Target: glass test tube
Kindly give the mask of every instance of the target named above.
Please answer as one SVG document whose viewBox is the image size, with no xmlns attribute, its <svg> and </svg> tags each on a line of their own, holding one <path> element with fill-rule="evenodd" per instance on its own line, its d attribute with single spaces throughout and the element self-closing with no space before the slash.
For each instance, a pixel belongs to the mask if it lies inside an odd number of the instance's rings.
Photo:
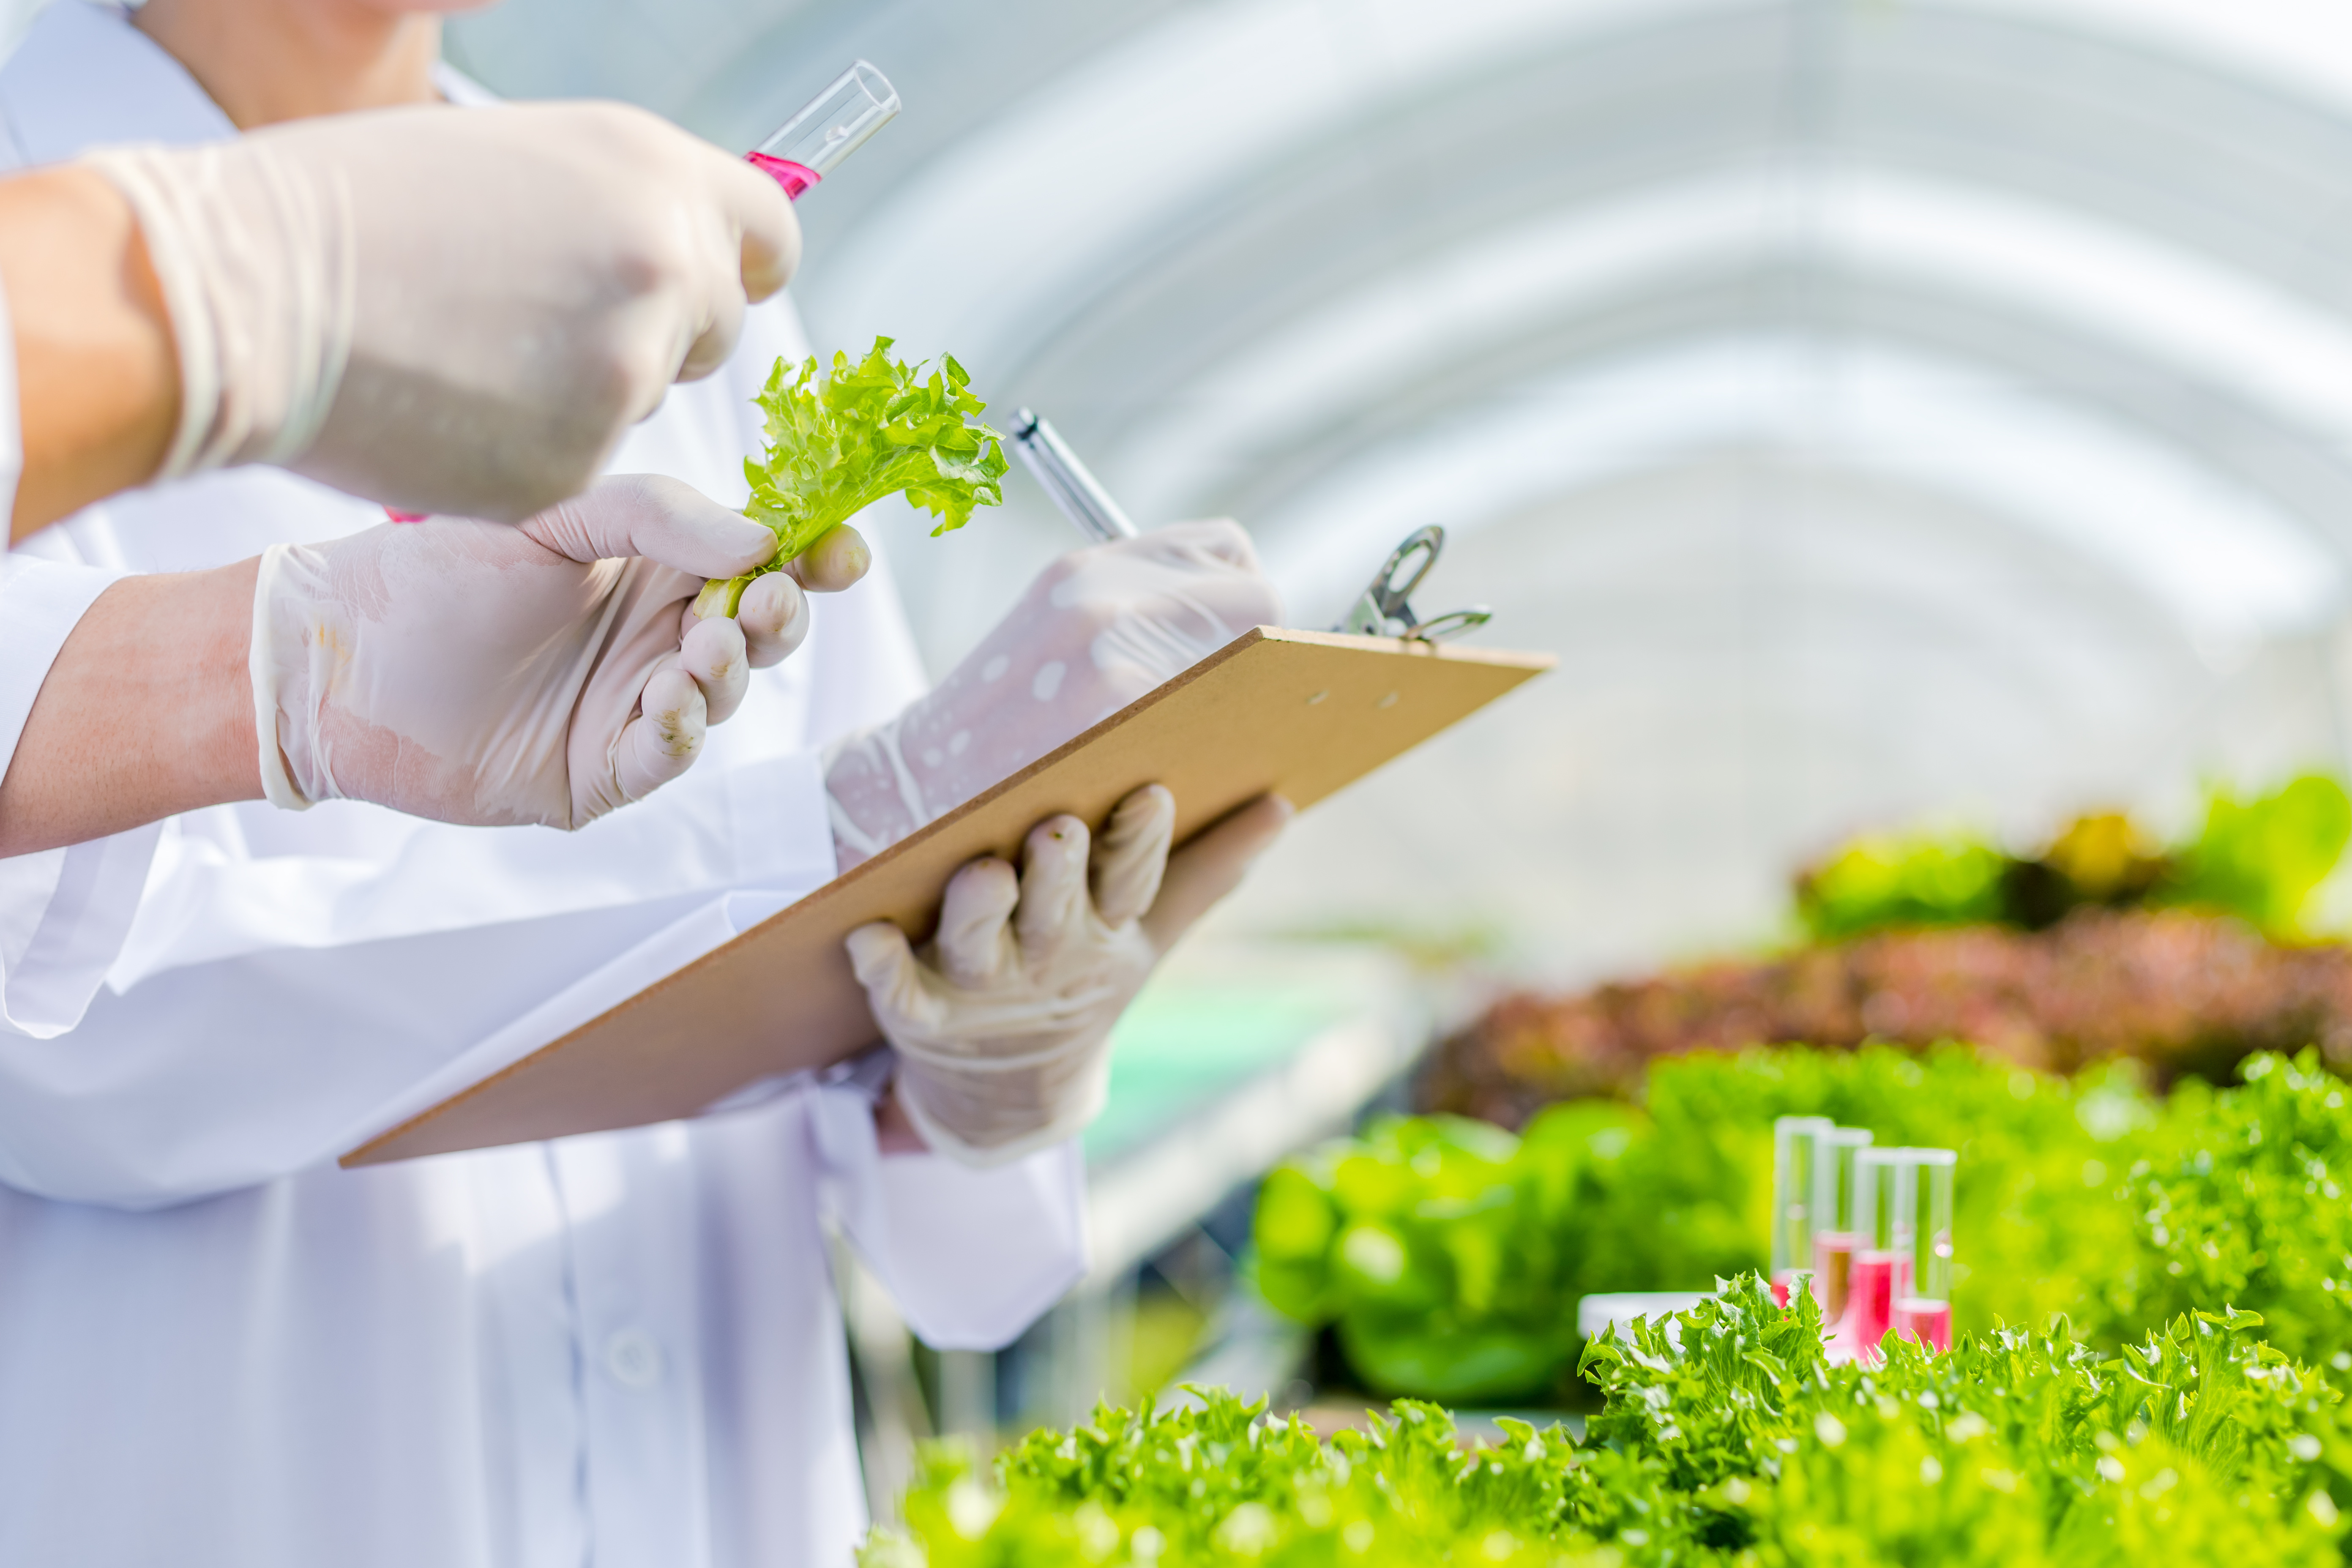
<svg viewBox="0 0 2352 1568">
<path fill-rule="evenodd" d="M 1893 1327 L 1894 1302 L 1916 1296 L 1914 1268 L 1919 1221 L 1918 1180 L 1923 1164 L 1951 1152 L 1912 1148 L 1864 1149 L 1857 1157 L 1856 1209 L 1860 1244 L 1853 1263 L 1847 1343 L 1852 1353 L 1870 1363 L 1883 1360 L 1882 1342 Z"/>
<path fill-rule="evenodd" d="M 1861 1152 L 1872 1144 L 1873 1135 L 1868 1130 L 1832 1126 L 1817 1135 L 1812 1164 L 1814 1231 L 1813 1290 L 1826 1323 L 1837 1333 L 1850 1306 L 1852 1265 L 1859 1241 L 1857 1160 Z"/>
<path fill-rule="evenodd" d="M 1911 1150 L 1915 1156 L 1906 1285 L 1899 1287 L 1891 1306 L 1890 1325 L 1896 1337 L 1908 1339 L 1940 1352 L 1950 1348 L 1953 1182 L 1957 1160 L 1956 1151 L 1938 1149 Z"/>
<path fill-rule="evenodd" d="M 845 70 L 744 159 L 772 178 L 793 201 L 822 180 L 900 110 L 901 103 L 894 87 L 877 68 L 861 58 Z M 384 506 L 385 515 L 394 524 L 424 521 L 425 515 Z"/>
<path fill-rule="evenodd" d="M 772 178 L 793 201 L 822 180 L 900 110 L 900 100 L 889 80 L 867 61 L 857 60 L 744 159 Z M 386 505 L 385 515 L 394 524 L 424 521 L 425 514 L 401 510 Z"/>
<path fill-rule="evenodd" d="M 1826 1118 L 1812 1116 L 1784 1116 L 1775 1120 L 1771 1240 L 1769 1281 L 1777 1303 L 1786 1308 L 1796 1278 L 1813 1269 L 1812 1161 L 1817 1145 L 1816 1135 L 1832 1125 Z"/>
<path fill-rule="evenodd" d="M 756 167 L 772 175 L 793 199 L 819 183 L 899 111 L 900 100 L 893 85 L 870 62 L 857 60 L 745 158 Z"/>
</svg>

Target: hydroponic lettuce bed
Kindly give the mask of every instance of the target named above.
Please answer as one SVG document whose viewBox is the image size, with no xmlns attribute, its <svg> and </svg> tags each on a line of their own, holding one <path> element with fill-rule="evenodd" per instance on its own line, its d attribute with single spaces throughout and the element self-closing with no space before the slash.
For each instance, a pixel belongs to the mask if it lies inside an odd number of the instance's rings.
<svg viewBox="0 0 2352 1568">
<path fill-rule="evenodd" d="M 1886 931 L 1763 960 L 1728 961 L 1558 997 L 1523 994 L 1506 998 L 1435 1050 L 1415 1089 L 1420 1108 L 1521 1127 L 1546 1104 L 1585 1097 L 1633 1098 L 1651 1062 L 1692 1051 L 1786 1042 L 1849 1048 L 1872 1039 L 1919 1047 L 1962 1038 L 2023 1066 L 2066 1072 L 2114 1058 L 2143 1061 L 2158 1087 L 2191 1075 L 2226 1082 L 2245 1056 L 2316 1045 L 2333 1064 L 2352 1066 L 2352 947 L 2274 942 L 2234 918 L 2188 911 L 2084 910 L 2040 932 L 1993 925 Z"/>
<path fill-rule="evenodd" d="M 2352 1159 L 2352 1107 L 2329 1059 L 2352 1059 L 2352 952 L 2300 942 L 2296 918 L 2352 832 L 2352 805 L 2331 781 L 2304 780 L 2247 805 L 2216 795 L 2197 838 L 2160 850 L 2119 816 L 2084 818 L 2032 856 L 1949 838 L 1855 844 L 1800 879 L 1799 909 L 1822 946 L 1787 958 L 1503 1009 L 1446 1050 L 1428 1085 L 1440 1102 L 1486 1115 L 1393 1118 L 1286 1164 L 1261 1189 L 1251 1269 L 1271 1306 L 1332 1332 L 1357 1382 L 1378 1392 L 1480 1405 L 1599 1395 L 1585 1434 L 1502 1420 L 1503 1443 L 1465 1446 L 1440 1405 L 1401 1397 L 1388 1420 L 1330 1438 L 1213 1389 L 1160 1414 L 1104 1410 L 1074 1431 L 1034 1433 L 986 1471 L 952 1448 L 933 1449 L 904 1502 L 905 1525 L 868 1542 L 866 1568 L 1106 1564 L 2339 1564 L 2352 1524 L 2352 1216 L 2340 1177 Z M 1883 1364 L 1829 1366 L 1811 1297 L 1781 1310 L 1763 1285 L 1773 1118 L 1821 1113 L 1889 1142 L 1957 1149 L 1955 1346 L 1940 1356 L 1895 1342 Z M 1722 1292 L 1689 1313 L 1578 1339 L 1576 1303 L 1588 1291 L 1706 1288 Z M 1799 1035 L 1839 1048 L 1697 1049 Z M 1871 1038 L 1927 1043 L 1965 1032 L 1991 1047 L 1896 1049 Z M 2263 1047 L 2319 1042 L 2292 1060 Z"/>
<path fill-rule="evenodd" d="M 1515 994 L 1437 1048 L 1418 1089 L 1419 1108 L 1521 1126 L 1545 1104 L 1585 1097 L 1634 1098 L 1650 1062 L 1688 1051 L 1787 1042 L 1850 1048 L 1870 1039 L 1922 1047 L 1959 1038 L 2032 1068 L 2067 1072 L 2112 1058 L 2141 1060 L 2159 1089 L 2186 1075 L 2225 1083 L 2247 1055 L 2317 1045 L 2331 1062 L 2352 1065 L 2352 946 L 2309 941 L 2304 920 L 2315 889 L 2337 865 L 2352 830 L 2352 802 L 2336 781 L 2314 774 L 2250 802 L 2215 792 L 2198 834 L 2168 848 L 2119 813 L 2079 817 L 2038 849 L 2014 854 L 1968 835 L 1917 833 L 1864 837 L 1794 878 L 1792 915 L 1810 942 L 1778 956 L 1727 960 L 1563 996 Z"/>
<path fill-rule="evenodd" d="M 1521 1139 L 1483 1124 L 1405 1118 L 1286 1169 L 1261 1201 L 1258 1273 L 1270 1300 L 1338 1322 L 1360 1371 L 1438 1382 L 1580 1373 L 1602 1400 L 1584 1436 L 1506 1421 L 1504 1444 L 1465 1447 L 1440 1407 L 1405 1399 L 1369 1432 L 1330 1438 L 1213 1390 L 1193 1408 L 1147 1415 L 1106 1410 L 1075 1431 L 1034 1433 L 986 1471 L 953 1449 L 933 1450 L 905 1502 L 905 1526 L 869 1543 L 866 1568 L 1155 1563 L 1963 1564 L 2338 1563 L 2352 1491 L 2352 1237 L 2336 1173 L 2352 1152 L 2345 1086 L 2311 1057 L 2255 1058 L 2236 1089 L 2189 1085 L 2163 1103 L 2117 1074 L 2074 1084 L 1951 1049 L 1921 1060 L 1882 1047 L 1856 1054 L 1767 1050 L 1661 1065 L 1646 1112 L 1598 1103 L 1559 1108 Z M 1896 1342 L 1882 1367 L 1829 1366 L 1811 1297 L 1783 1310 L 1751 1273 L 1690 1313 L 1576 1342 L 1569 1272 L 1593 1255 L 1686 1268 L 1708 1247 L 1761 1246 L 1760 1196 L 1731 1178 L 1759 1169 L 1773 1114 L 1792 1104 L 1962 1151 L 1958 1300 L 1965 1330 L 1943 1356 Z"/>
<path fill-rule="evenodd" d="M 1771 1121 L 1782 1114 L 1821 1114 L 1873 1131 L 1879 1142 L 1957 1149 L 1955 1320 L 1962 1331 L 2043 1322 L 2063 1311 L 2084 1341 L 2112 1349 L 2195 1309 L 2235 1305 L 2264 1314 L 2268 1338 L 2288 1352 L 2317 1362 L 2352 1348 L 2352 1214 L 2339 1183 L 2352 1162 L 2352 1110 L 2346 1086 L 2311 1054 L 2251 1058 L 2242 1085 L 2221 1090 L 2192 1079 L 2158 1100 L 2124 1066 L 2068 1080 L 1950 1047 L 1920 1056 L 1876 1046 L 1852 1053 L 1786 1048 L 1673 1058 L 1651 1069 L 1640 1106 L 1592 1100 L 1551 1107 L 1520 1135 L 1458 1118 L 1397 1118 L 1293 1160 L 1264 1184 L 1255 1221 L 1256 1283 L 1269 1304 L 1306 1322 L 1329 1326 L 1362 1387 L 1462 1404 L 1543 1403 L 1572 1393 L 1578 1299 L 1592 1291 L 1695 1289 L 1768 1264 Z"/>
<path fill-rule="evenodd" d="M 2252 1313 L 2198 1313 L 2118 1353 L 2101 1353 L 2066 1329 L 1967 1337 L 1933 1360 L 1899 1342 L 1883 1369 L 1826 1365 L 1811 1299 L 1783 1311 L 1752 1275 L 1682 1318 L 1596 1339 L 1583 1359 L 1607 1397 L 1586 1438 L 1508 1422 L 1501 1444 L 1463 1448 L 1441 1409 L 1404 1401 L 1388 1422 L 1323 1443 L 1304 1425 L 1211 1392 L 1199 1408 L 1146 1415 L 1105 1410 L 1076 1431 L 1034 1433 L 986 1473 L 954 1450 L 934 1450 L 906 1500 L 904 1529 L 877 1533 L 862 1556 L 866 1568 L 1057 1568 L 1085 1564 L 1928 1564 L 2085 1568 L 2162 1563 L 2336 1565 L 2352 1494 L 2352 1436 L 2336 1387 L 2260 1342 Z"/>
</svg>

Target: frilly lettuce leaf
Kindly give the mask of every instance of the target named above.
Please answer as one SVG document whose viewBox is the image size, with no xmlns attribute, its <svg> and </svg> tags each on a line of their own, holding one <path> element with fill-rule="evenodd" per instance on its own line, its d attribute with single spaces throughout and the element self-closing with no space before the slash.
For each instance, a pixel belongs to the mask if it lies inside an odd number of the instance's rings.
<svg viewBox="0 0 2352 1568">
<path fill-rule="evenodd" d="M 779 538 L 775 557 L 751 575 L 709 585 L 697 602 L 697 614 L 733 614 L 745 586 L 757 575 L 779 569 L 816 543 L 825 532 L 873 502 L 896 492 L 940 520 L 933 536 L 963 526 L 976 507 L 1002 504 L 1001 479 L 1008 467 L 998 433 L 978 418 L 987 405 L 969 389 L 969 375 L 951 355 L 926 377 L 927 361 L 911 365 L 891 357 L 892 339 L 879 336 L 867 354 L 856 363 L 837 352 L 827 373 L 814 355 L 796 366 L 780 358 L 756 402 L 765 414 L 766 457 L 744 462 L 752 494 L 743 514 L 770 527 Z"/>
</svg>

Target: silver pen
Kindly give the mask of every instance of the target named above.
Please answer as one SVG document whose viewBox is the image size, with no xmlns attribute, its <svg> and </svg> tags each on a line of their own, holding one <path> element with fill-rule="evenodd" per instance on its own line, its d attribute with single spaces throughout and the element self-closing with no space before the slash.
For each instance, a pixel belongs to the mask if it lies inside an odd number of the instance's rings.
<svg viewBox="0 0 2352 1568">
<path fill-rule="evenodd" d="M 1138 536 L 1139 531 L 1108 493 L 1064 442 L 1050 424 L 1027 408 L 1018 409 L 1011 442 L 1034 477 L 1064 513 L 1092 543 Z"/>
<path fill-rule="evenodd" d="M 1432 642 L 1452 637 L 1486 623 L 1492 615 L 1483 605 L 1446 613 L 1423 620 L 1406 600 L 1435 563 L 1444 543 L 1444 530 L 1433 525 L 1418 530 L 1399 545 L 1335 631 Z M 1048 423 L 1028 408 L 1018 409 L 1011 441 L 1030 470 L 1062 511 L 1092 543 L 1138 536 L 1139 530 Z"/>
</svg>

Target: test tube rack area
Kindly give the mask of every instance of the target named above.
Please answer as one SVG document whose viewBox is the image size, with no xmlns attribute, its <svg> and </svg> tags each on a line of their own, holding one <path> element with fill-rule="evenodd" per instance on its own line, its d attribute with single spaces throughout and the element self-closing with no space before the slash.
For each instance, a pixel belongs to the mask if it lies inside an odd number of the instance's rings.
<svg viewBox="0 0 2352 1568">
<path fill-rule="evenodd" d="M 1938 1352 L 1949 1349 L 1951 1330 L 1952 1199 L 1957 1157 L 1954 1150 L 1876 1146 L 1868 1130 L 1840 1127 L 1825 1117 L 1783 1117 L 1775 1123 L 1771 1247 L 1772 1288 L 1784 1306 L 1795 1289 L 1809 1289 L 1820 1304 L 1832 1359 L 1882 1360 L 1884 1341 L 1891 1333 Z"/>
</svg>

